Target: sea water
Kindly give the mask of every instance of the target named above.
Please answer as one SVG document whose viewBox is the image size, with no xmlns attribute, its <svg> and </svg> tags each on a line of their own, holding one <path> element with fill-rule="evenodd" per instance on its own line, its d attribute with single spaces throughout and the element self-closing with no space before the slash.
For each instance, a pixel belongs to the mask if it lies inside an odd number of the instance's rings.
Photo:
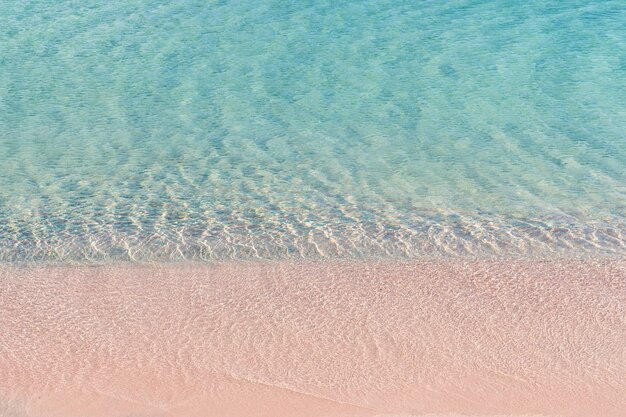
<svg viewBox="0 0 626 417">
<path fill-rule="evenodd" d="M 17 0 L 0 2 L 0 261 L 92 262 L 239 259 L 470 256 L 474 257 L 616 255 L 626 254 L 626 8 L 623 1 L 358 0 L 354 1 L 306 0 L 92 0 Z"/>
</svg>

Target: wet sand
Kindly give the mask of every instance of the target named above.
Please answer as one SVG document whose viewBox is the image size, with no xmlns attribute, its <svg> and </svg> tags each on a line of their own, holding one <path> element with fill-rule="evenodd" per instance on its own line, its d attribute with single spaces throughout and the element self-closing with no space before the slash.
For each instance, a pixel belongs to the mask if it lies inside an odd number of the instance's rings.
<svg viewBox="0 0 626 417">
<path fill-rule="evenodd" d="M 223 417 L 285 416 L 515 416 L 626 416 L 626 260 L 521 261 L 335 262 L 282 262 L 146 265 L 14 267 L 0 267 L 0 416 L 22 417 L 218 416 Z"/>
</svg>

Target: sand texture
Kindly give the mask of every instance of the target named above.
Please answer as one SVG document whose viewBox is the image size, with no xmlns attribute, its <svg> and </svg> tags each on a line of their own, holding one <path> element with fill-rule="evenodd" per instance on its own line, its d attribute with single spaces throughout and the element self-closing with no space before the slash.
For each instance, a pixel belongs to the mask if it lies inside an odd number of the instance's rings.
<svg viewBox="0 0 626 417">
<path fill-rule="evenodd" d="M 626 417 L 626 260 L 550 260 L 546 261 L 300 262 L 148 265 L 0 267 L 0 415 L 15 417 L 96 417 L 217 416 L 221 417 L 422 416 L 557 416 Z"/>
</svg>

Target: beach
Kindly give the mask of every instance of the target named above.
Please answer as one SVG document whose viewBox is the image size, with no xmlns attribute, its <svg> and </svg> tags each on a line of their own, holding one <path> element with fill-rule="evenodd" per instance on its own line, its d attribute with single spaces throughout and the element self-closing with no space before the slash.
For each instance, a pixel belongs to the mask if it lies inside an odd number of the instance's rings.
<svg viewBox="0 0 626 417">
<path fill-rule="evenodd" d="M 505 260 L 427 260 L 301 261 L 143 264 L 1 266 L 0 270 L 0 415 L 10 417 L 285 416 L 623 416 L 626 403 L 626 263 L 623 259 L 599 259 Z"/>
<path fill-rule="evenodd" d="M 445 1 L 199 0 L 18 0 L 0 2 L 0 417 L 626 417 L 626 69 L 626 11 L 623 0 L 451 0 Z"/>
</svg>

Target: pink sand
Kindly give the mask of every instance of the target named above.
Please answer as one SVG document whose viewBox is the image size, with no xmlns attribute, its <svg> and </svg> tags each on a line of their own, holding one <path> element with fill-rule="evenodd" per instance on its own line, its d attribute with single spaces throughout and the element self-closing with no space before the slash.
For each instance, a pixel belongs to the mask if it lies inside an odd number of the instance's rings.
<svg viewBox="0 0 626 417">
<path fill-rule="evenodd" d="M 494 261 L 241 263 L 202 265 L 0 268 L 0 415 L 14 417 L 237 416 L 315 416 L 520 415 L 626 417 L 626 260 L 581 261 Z"/>
</svg>

